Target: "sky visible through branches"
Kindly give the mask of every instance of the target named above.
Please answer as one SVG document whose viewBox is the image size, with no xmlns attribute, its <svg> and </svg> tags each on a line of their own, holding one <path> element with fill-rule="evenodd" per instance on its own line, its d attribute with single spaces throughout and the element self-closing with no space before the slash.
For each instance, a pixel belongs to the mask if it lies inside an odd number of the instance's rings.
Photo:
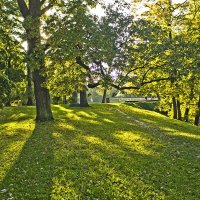
<svg viewBox="0 0 200 200">
<path fill-rule="evenodd" d="M 97 7 L 91 11 L 92 13 L 97 15 L 100 16 L 100 17 L 105 15 L 104 11 L 100 5 L 97 5 Z M 145 10 L 143 5 L 145 1 L 146 0 L 141 0 L 141 2 L 139 6 L 140 10 L 139 8 L 139 12 L 138 14 L 142 13 Z M 113 4 L 117 1 L 115 0 L 105 0 L 103 1 L 107 4 Z M 186 0 L 172 0 L 172 3 L 182 3 Z M 131 0 L 124 0 L 128 3 L 130 3 L 133 1 Z M 127 12 L 129 12 L 128 9 Z"/>
</svg>

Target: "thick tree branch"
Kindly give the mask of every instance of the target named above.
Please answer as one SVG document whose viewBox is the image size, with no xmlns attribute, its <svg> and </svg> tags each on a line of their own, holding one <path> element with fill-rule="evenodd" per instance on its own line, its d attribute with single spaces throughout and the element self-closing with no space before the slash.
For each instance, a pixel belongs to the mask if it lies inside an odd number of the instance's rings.
<svg viewBox="0 0 200 200">
<path fill-rule="evenodd" d="M 28 9 L 27 5 L 24 0 L 17 0 L 18 5 L 21 13 L 24 18 L 26 18 L 27 17 L 29 13 L 29 9 Z"/>
<path fill-rule="evenodd" d="M 82 62 L 84 61 L 82 61 L 80 56 L 76 57 L 76 63 L 78 64 L 85 69 L 90 72 L 90 70 L 89 66 L 88 66 L 84 63 Z"/>
<path fill-rule="evenodd" d="M 123 83 L 126 79 L 127 77 L 128 79 L 129 74 L 137 70 L 145 68 L 146 64 L 145 63 L 142 67 L 138 67 L 131 70 L 127 72 L 125 76 L 124 76 L 119 84 L 119 87 L 122 83 L 123 85 Z"/>
<path fill-rule="evenodd" d="M 100 85 L 100 81 L 96 82 L 98 83 L 90 83 L 88 84 L 88 88 L 94 88 Z"/>
<path fill-rule="evenodd" d="M 90 67 L 88 66 L 82 61 L 80 56 L 76 57 L 76 63 L 78 64 L 86 70 L 87 70 L 88 74 L 87 74 L 90 80 L 93 81 L 93 79 L 91 73 Z"/>
<path fill-rule="evenodd" d="M 41 10 L 41 15 L 45 14 L 45 13 L 53 7 L 53 1 L 50 1 L 48 5 Z M 42 5 L 42 4 L 41 3 L 41 5 Z"/>
<path fill-rule="evenodd" d="M 154 71 L 163 67 L 167 64 L 165 62 L 164 64 L 155 66 L 153 67 L 151 67 L 148 69 L 146 71 L 143 75 L 142 82 L 143 83 L 148 73 L 152 70 Z"/>
<path fill-rule="evenodd" d="M 80 56 L 78 57 L 76 57 L 76 63 L 80 65 L 82 67 L 88 71 L 88 77 L 91 79 L 89 80 L 93 80 L 91 73 L 90 67 L 88 66 L 84 63 L 83 62 Z M 90 83 L 88 84 L 88 88 L 94 88 L 100 85 L 101 85 L 101 81 L 96 82 L 98 83 Z M 97 64 L 96 62 L 95 64 Z M 100 64 L 99 62 L 98 64 Z"/>
<path fill-rule="evenodd" d="M 117 85 L 113 84 L 111 84 L 111 86 L 119 90 L 133 89 L 140 89 L 140 87 L 134 86 L 127 86 L 121 87 Z"/>
<path fill-rule="evenodd" d="M 148 81 L 144 82 L 141 83 L 141 87 L 142 86 L 150 83 L 163 81 L 167 80 L 171 80 L 171 77 L 166 77 L 168 78 L 161 78 Z"/>
<path fill-rule="evenodd" d="M 124 90 L 135 89 L 139 89 L 144 85 L 149 84 L 154 82 L 158 82 L 172 79 L 169 77 L 165 78 L 161 78 L 148 81 L 144 82 L 141 83 L 140 86 L 123 86 L 121 87 L 117 85 L 113 84 L 111 84 L 111 86 L 119 90 Z"/>
</svg>

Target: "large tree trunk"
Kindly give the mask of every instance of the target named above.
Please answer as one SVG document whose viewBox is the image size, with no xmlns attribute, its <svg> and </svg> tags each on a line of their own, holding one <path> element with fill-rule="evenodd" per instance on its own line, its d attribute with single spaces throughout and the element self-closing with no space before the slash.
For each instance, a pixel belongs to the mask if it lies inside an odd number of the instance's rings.
<svg viewBox="0 0 200 200">
<path fill-rule="evenodd" d="M 41 75 L 39 70 L 34 70 L 33 74 L 34 86 L 34 90 L 36 101 L 36 121 L 48 121 L 53 119 L 51 108 L 50 97 L 48 89 L 44 87 L 42 87 L 42 85 L 45 81 L 45 78 L 42 76 Z"/>
<path fill-rule="evenodd" d="M 174 97 L 172 98 L 173 112 L 173 119 L 177 119 L 177 105 L 176 98 Z"/>
<path fill-rule="evenodd" d="M 199 98 L 197 105 L 197 109 L 194 122 L 194 125 L 198 126 L 199 125 L 200 111 L 200 95 Z"/>
<path fill-rule="evenodd" d="M 87 93 L 86 89 L 82 89 L 84 90 L 80 91 L 80 106 L 83 107 L 88 107 L 89 106 L 87 98 Z"/>
<path fill-rule="evenodd" d="M 50 97 L 49 90 L 43 86 L 46 81 L 46 79 L 41 73 L 41 72 L 44 68 L 44 61 L 42 57 L 40 61 L 40 66 L 36 66 L 36 69 L 33 70 L 33 77 L 34 87 L 34 91 L 36 102 L 36 121 L 48 121 L 53 119 L 53 114 L 52 116 Z M 34 39 L 28 42 L 29 46 L 28 52 L 31 57 L 32 57 L 32 53 L 38 44 L 37 40 Z M 40 56 L 42 56 L 41 54 L 44 52 L 41 52 Z"/>
<path fill-rule="evenodd" d="M 107 89 L 104 89 L 102 101 L 102 103 L 106 103 L 106 101 Z"/>
<path fill-rule="evenodd" d="M 178 120 L 182 120 L 181 106 L 180 100 L 177 100 L 177 108 Z"/>
<path fill-rule="evenodd" d="M 27 99 L 28 97 L 27 102 L 27 106 L 29 106 L 33 105 L 33 98 L 32 83 L 32 76 L 30 68 L 30 66 L 27 66 L 27 83 L 28 81 L 27 88 Z"/>
<path fill-rule="evenodd" d="M 34 91 L 36 102 L 36 120 L 39 121 L 46 121 L 54 119 L 52 115 L 51 108 L 49 90 L 47 89 L 43 86 L 46 80 L 42 73 L 44 70 L 44 55 L 45 53 L 41 43 L 41 37 L 40 33 L 41 25 L 40 18 L 42 14 L 46 11 L 46 9 L 42 11 L 41 9 L 41 5 L 42 5 L 40 0 L 29 0 L 29 4 L 27 6 L 26 1 L 22 0 L 17 0 L 19 8 L 25 20 L 24 27 L 26 31 L 26 35 L 28 44 L 28 66 L 34 65 L 36 66 L 32 66 L 33 68 L 33 73 Z"/>
</svg>

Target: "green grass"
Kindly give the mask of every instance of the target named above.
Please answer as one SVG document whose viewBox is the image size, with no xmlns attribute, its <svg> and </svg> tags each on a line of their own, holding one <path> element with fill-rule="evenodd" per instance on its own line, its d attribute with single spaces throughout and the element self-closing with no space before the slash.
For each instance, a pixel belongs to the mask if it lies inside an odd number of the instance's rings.
<svg viewBox="0 0 200 200">
<path fill-rule="evenodd" d="M 159 102 L 157 101 L 143 101 L 141 102 L 137 102 L 131 103 L 133 102 L 126 103 L 124 104 L 131 106 L 147 110 L 153 111 L 157 111 L 157 109 Z"/>
<path fill-rule="evenodd" d="M 200 182 L 200 129 L 191 125 L 185 123 L 170 119 L 157 113 L 132 107 L 132 106 L 121 104 L 108 104 L 102 105 L 98 104 L 87 108 L 69 108 L 66 106 L 54 106 L 53 111 L 56 119 L 53 122 L 41 123 L 36 124 L 34 120 L 35 107 L 24 107 L 6 108 L 0 111 L 0 199 L 33 200 L 31 199 L 43 200 L 50 199 L 55 200 L 75 199 L 87 200 L 102 199 L 109 200 L 118 199 L 124 200 L 128 199 L 139 200 L 165 199 L 178 200 L 196 200 L 200 199 L 200 194 L 199 190 Z"/>
</svg>

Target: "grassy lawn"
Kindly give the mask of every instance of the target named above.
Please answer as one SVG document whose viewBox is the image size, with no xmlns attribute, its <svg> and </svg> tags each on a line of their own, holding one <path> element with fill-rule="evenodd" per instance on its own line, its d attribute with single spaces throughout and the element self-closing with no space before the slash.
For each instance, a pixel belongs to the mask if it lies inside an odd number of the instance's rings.
<svg viewBox="0 0 200 200">
<path fill-rule="evenodd" d="M 57 119 L 52 122 L 36 124 L 34 120 L 35 107 L 26 107 L 6 108 L 0 111 L 0 200 L 14 199 L 25 200 L 44 200 L 48 199 L 57 200 L 74 200 L 78 199 L 89 200 L 101 199 L 110 200 L 116 199 L 126 200 L 130 199 L 137 200 L 169 199 L 174 200 L 200 200 L 200 128 L 168 118 L 157 113 L 132 107 L 132 106 L 121 104 L 109 104 L 99 105 L 93 105 L 89 108 L 71 108 L 61 105 L 53 107 L 54 117 Z"/>
</svg>

